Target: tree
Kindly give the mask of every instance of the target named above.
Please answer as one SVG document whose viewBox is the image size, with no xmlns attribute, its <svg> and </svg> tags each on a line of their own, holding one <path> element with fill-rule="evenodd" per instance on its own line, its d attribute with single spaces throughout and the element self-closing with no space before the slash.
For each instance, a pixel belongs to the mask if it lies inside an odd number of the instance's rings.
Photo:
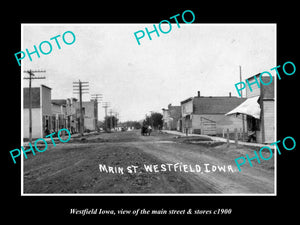
<svg viewBox="0 0 300 225">
<path fill-rule="evenodd" d="M 141 124 L 137 121 L 127 121 L 123 123 L 124 126 L 129 127 L 134 127 L 134 129 L 140 129 L 141 128 Z"/>
<path fill-rule="evenodd" d="M 105 119 L 104 124 L 106 124 L 107 128 L 110 129 L 115 128 L 117 125 L 118 119 L 114 116 L 107 116 Z"/>
<path fill-rule="evenodd" d="M 149 126 L 150 124 L 153 128 L 157 129 L 159 125 L 161 128 L 163 124 L 163 119 L 162 121 L 163 115 L 160 113 L 154 112 L 153 114 L 152 112 L 150 116 L 146 115 L 146 117 L 144 121 L 143 120 L 143 125 Z"/>
</svg>

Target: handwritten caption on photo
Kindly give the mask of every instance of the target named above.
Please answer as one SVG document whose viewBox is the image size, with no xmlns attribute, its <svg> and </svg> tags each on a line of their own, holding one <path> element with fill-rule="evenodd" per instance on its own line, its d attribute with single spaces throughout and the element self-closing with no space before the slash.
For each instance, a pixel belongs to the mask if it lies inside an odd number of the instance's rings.
<svg viewBox="0 0 300 225">
<path fill-rule="evenodd" d="M 223 166 L 215 165 L 211 165 L 207 163 L 204 163 L 202 167 L 198 164 L 193 165 L 180 163 L 176 163 L 174 164 L 170 163 L 166 163 L 164 164 L 145 164 L 141 167 L 134 165 L 130 165 L 126 167 L 114 166 L 108 166 L 103 164 L 99 164 L 99 171 L 103 173 L 122 174 L 127 173 L 131 174 L 136 173 L 141 173 L 145 172 L 148 173 L 171 172 L 176 172 L 189 173 L 187 172 L 196 173 L 194 172 L 199 173 L 222 172 L 229 172 L 233 173 L 237 171 L 231 167 L 233 166 L 229 165 L 221 165 Z"/>
</svg>

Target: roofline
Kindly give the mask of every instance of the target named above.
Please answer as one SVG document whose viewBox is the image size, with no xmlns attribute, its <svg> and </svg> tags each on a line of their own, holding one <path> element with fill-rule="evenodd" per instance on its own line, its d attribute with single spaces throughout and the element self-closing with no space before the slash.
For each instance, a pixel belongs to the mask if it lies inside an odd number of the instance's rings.
<svg viewBox="0 0 300 225">
<path fill-rule="evenodd" d="M 40 86 L 42 87 L 42 86 L 47 88 L 51 90 L 53 89 L 45 85 L 41 84 Z"/>
<path fill-rule="evenodd" d="M 256 76 L 260 76 L 261 73 L 258 73 L 258 74 L 251 76 L 245 79 L 246 80 L 253 78 Z M 263 76 L 265 75 L 261 76 L 264 77 L 270 77 L 267 75 Z M 272 77 L 274 77 L 273 75 Z M 262 71 L 262 73 L 263 73 L 263 72 Z"/>
<path fill-rule="evenodd" d="M 197 113 L 194 112 L 190 114 L 193 115 L 223 115 L 227 113 L 218 113 L 220 112 L 214 113 Z"/>
<path fill-rule="evenodd" d="M 241 99 L 245 99 L 247 98 L 235 96 L 202 96 L 198 97 L 200 96 L 196 96 L 193 98 L 230 98 L 228 99 L 236 98 Z"/>
<path fill-rule="evenodd" d="M 193 97 L 191 97 L 189 98 L 184 100 L 179 103 L 183 104 L 192 100 L 193 100 Z"/>
<path fill-rule="evenodd" d="M 54 102 L 51 101 L 51 105 L 52 104 L 59 106 L 66 106 L 66 104 L 61 104 Z"/>
<path fill-rule="evenodd" d="M 66 99 L 52 99 L 50 99 L 55 101 L 56 100 L 62 100 L 66 101 Z"/>
<path fill-rule="evenodd" d="M 182 104 L 186 103 L 194 99 L 195 98 L 223 98 L 234 99 L 232 98 L 241 99 L 247 99 L 246 97 L 230 96 L 194 96 L 196 97 L 191 97 L 180 102 Z"/>
</svg>

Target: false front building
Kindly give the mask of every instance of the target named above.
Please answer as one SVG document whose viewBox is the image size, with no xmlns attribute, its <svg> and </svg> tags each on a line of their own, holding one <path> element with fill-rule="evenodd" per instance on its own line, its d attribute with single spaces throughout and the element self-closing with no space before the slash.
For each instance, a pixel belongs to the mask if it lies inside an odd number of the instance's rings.
<svg viewBox="0 0 300 225">
<path fill-rule="evenodd" d="M 181 131 L 187 133 L 203 134 L 210 135 L 222 134 L 224 129 L 228 129 L 232 130 L 236 128 L 240 130 L 243 125 L 242 120 L 240 116 L 236 117 L 227 117 L 224 115 L 245 101 L 245 98 L 232 97 L 230 93 L 229 96 L 222 96 L 218 97 L 212 96 L 205 97 L 200 95 L 200 91 L 196 97 L 191 97 L 181 102 L 181 117 L 179 126 Z"/>
<path fill-rule="evenodd" d="M 97 130 L 98 116 L 98 102 L 95 100 L 89 100 L 91 101 L 83 102 L 82 103 L 83 112 L 84 118 L 84 130 L 88 130 L 93 131 Z"/>
<path fill-rule="evenodd" d="M 170 104 L 169 104 L 167 109 L 162 108 L 163 112 L 163 129 L 168 130 L 179 130 L 178 122 L 181 116 L 181 107 L 179 106 L 173 106 Z"/>
<path fill-rule="evenodd" d="M 233 115 L 238 115 L 242 114 L 246 115 L 247 119 L 247 130 L 249 135 L 253 136 L 253 139 L 248 139 L 261 143 L 273 143 L 275 140 L 275 112 L 274 77 L 272 77 L 273 82 L 268 85 L 263 85 L 258 77 L 260 75 L 258 74 L 247 79 L 251 85 L 251 90 L 247 84 L 246 86 L 246 94 L 247 100 L 243 103 L 231 111 L 227 113 L 228 116 Z M 264 84 L 268 84 L 271 78 L 268 76 L 262 76 L 261 78 Z M 259 83 L 260 89 L 255 83 L 255 76 L 257 76 L 257 82 Z"/>
<path fill-rule="evenodd" d="M 51 105 L 51 88 L 44 85 L 40 85 L 40 87 L 31 87 L 31 101 L 32 123 L 32 138 L 40 138 L 45 137 L 45 130 L 46 128 L 50 129 L 51 127 L 52 110 Z M 23 128 L 23 138 L 29 138 L 29 123 L 30 125 L 29 116 L 29 88 L 23 88 L 23 124 L 22 122 Z"/>
</svg>

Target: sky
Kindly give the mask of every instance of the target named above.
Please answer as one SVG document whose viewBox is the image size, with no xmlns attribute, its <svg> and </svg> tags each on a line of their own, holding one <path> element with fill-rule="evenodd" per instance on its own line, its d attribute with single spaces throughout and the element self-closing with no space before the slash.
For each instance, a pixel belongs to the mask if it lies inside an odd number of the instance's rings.
<svg viewBox="0 0 300 225">
<path fill-rule="evenodd" d="M 151 34 L 152 41 L 146 36 L 140 40 L 141 46 L 137 43 L 134 33 L 147 27 L 151 32 L 153 24 L 35 24 L 22 24 L 21 51 L 34 51 L 34 45 L 38 48 L 41 42 L 48 41 L 52 44 L 52 52 L 47 55 L 40 54 L 40 58 L 35 54 L 31 55 L 32 61 L 27 56 L 21 61 L 22 65 L 21 71 L 28 70 L 46 70 L 46 73 L 35 74 L 39 76 L 46 76 L 45 80 L 33 80 L 32 86 L 38 86 L 42 84 L 52 88 L 52 99 L 64 99 L 79 96 L 73 93 L 73 82 L 80 80 L 89 82 L 89 94 L 83 94 L 83 101 L 89 101 L 92 94 L 103 94 L 102 101 L 109 102 L 113 111 L 118 112 L 120 121 L 145 119 L 145 115 L 153 111 L 162 113 L 162 108 L 167 108 L 168 104 L 179 105 L 181 101 L 197 95 L 198 90 L 202 96 L 228 96 L 230 91 L 233 96 L 238 96 L 234 84 L 239 82 L 240 76 L 239 66 L 241 66 L 243 80 L 264 71 L 270 71 L 275 77 L 275 71 L 269 70 L 276 66 L 276 24 L 186 24 L 182 22 L 179 29 L 174 23 L 169 34 L 164 34 L 159 31 L 160 36 L 158 38 L 155 32 Z M 72 31 L 75 35 L 76 39 L 74 43 L 66 46 L 61 37 L 66 31 Z M 104 119 L 104 108 L 99 104 L 99 120 Z M 27 75 L 23 72 L 21 76 L 23 88 L 28 86 L 28 80 L 22 80 Z M 49 39 L 58 35 L 62 35 L 57 39 L 62 49 L 58 49 L 55 40 Z M 67 41 L 72 41 L 71 35 L 65 35 Z M 44 52 L 48 50 L 46 45 L 43 45 Z M 164 31 L 169 27 L 162 27 Z"/>
</svg>

